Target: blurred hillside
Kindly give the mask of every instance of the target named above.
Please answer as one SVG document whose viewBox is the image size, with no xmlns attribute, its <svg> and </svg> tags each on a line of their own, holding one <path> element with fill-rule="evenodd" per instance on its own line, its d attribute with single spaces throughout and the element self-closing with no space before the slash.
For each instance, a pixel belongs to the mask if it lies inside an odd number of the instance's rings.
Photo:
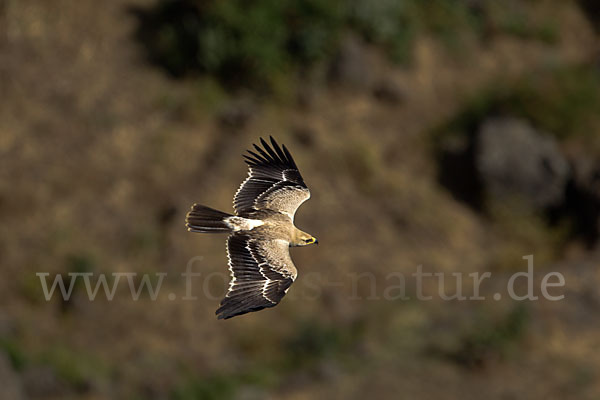
<svg viewBox="0 0 600 400">
<path fill-rule="evenodd" d="M 0 399 L 343 399 L 366 398 L 481 399 L 580 399 L 600 398 L 600 107 L 599 8 L 594 1 L 526 0 L 343 1 L 305 0 L 164 1 L 160 0 L 66 1 L 0 0 L 0 263 L 4 278 L 0 282 Z M 296 214 L 296 225 L 318 237 L 321 246 L 290 250 L 300 275 L 278 307 L 219 322 L 213 315 L 226 288 L 225 237 L 189 234 L 183 225 L 186 212 L 195 201 L 230 212 L 232 194 L 247 174 L 241 154 L 262 136 L 272 135 L 290 149 L 313 195 Z M 70 301 L 45 300 L 37 272 L 68 277 L 67 273 L 167 273 L 156 301 L 145 292 L 134 302 L 124 282 L 111 302 L 101 293 L 91 302 L 81 281 Z M 446 293 L 457 291 L 452 273 L 492 272 L 480 291 L 486 301 L 442 301 L 434 280 L 424 287 L 433 300 L 416 301 L 414 280 L 406 280 L 407 301 L 396 297 L 394 273 L 410 277 L 419 265 L 425 271 L 446 274 Z M 565 276 L 564 301 L 492 300 L 514 272 L 528 268 L 523 256 L 534 255 L 536 288 L 546 273 L 557 271 Z M 195 300 L 187 300 L 183 273 L 191 260 L 200 277 L 193 279 Z M 465 281 L 464 294 L 474 294 Z"/>
</svg>

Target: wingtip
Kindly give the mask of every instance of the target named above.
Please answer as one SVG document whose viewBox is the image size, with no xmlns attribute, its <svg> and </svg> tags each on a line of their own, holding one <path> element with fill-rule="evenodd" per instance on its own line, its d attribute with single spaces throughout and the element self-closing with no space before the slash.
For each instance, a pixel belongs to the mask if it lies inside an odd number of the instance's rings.
<svg viewBox="0 0 600 400">
<path fill-rule="evenodd" d="M 261 137 L 259 138 L 261 143 L 265 149 L 269 148 L 269 146 L 267 142 Z"/>
<path fill-rule="evenodd" d="M 291 154 L 285 145 L 282 145 L 283 151 L 287 159 L 287 163 L 288 162 L 293 166 L 296 168 L 297 168 L 296 164 Z"/>
<path fill-rule="evenodd" d="M 231 315 L 228 315 L 223 305 L 219 305 L 221 306 L 215 311 L 215 315 L 216 315 L 218 320 L 222 320 L 227 319 L 231 317 Z"/>
<path fill-rule="evenodd" d="M 259 146 L 254 145 L 256 149 L 260 154 L 255 153 L 254 151 L 248 150 L 247 151 L 248 153 L 254 157 L 254 161 L 260 163 L 267 163 L 271 161 L 265 154 Z"/>
<path fill-rule="evenodd" d="M 281 173 L 285 170 L 299 170 L 288 148 L 284 145 L 280 145 L 272 135 L 268 135 L 269 144 L 263 137 L 259 137 L 257 142 L 252 144 L 252 146 L 242 155 L 247 165 L 254 169 L 262 169 L 263 176 L 268 176 L 274 179 L 279 179 Z M 300 174 L 297 172 L 299 183 L 302 183 Z"/>
<path fill-rule="evenodd" d="M 285 159 L 282 156 L 283 154 L 277 143 L 274 138 L 270 135 L 271 145 L 264 139 L 260 136 L 260 142 L 263 148 L 259 148 L 255 143 L 254 146 L 269 162 L 276 163 L 284 163 Z"/>
<path fill-rule="evenodd" d="M 289 160 L 286 155 L 286 153 L 282 150 L 282 146 L 285 147 L 284 145 L 280 146 L 278 142 L 271 136 L 270 135 L 270 139 L 274 150 L 277 155 L 277 158 L 283 163 L 289 162 Z"/>
</svg>

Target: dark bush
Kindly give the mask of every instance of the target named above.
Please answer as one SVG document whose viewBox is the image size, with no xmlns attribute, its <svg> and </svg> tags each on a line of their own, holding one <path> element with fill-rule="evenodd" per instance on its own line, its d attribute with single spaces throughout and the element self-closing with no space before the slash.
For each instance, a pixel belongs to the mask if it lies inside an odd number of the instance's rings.
<svg viewBox="0 0 600 400">
<path fill-rule="evenodd" d="M 140 20 L 137 37 L 145 46 L 151 61 L 162 66 L 174 77 L 197 73 L 205 73 L 216 76 L 223 82 L 237 86 L 267 86 L 274 77 L 290 71 L 295 66 L 304 67 L 322 59 L 333 51 L 339 36 L 342 19 L 342 8 L 339 1 L 309 0 L 295 0 L 283 2 L 276 0 L 232 1 L 164 0 L 151 10 L 133 10 Z"/>
<path fill-rule="evenodd" d="M 458 50 L 461 37 L 467 35 L 487 37 L 484 32 L 499 31 L 525 38 L 538 38 L 544 40 L 548 29 L 527 25 L 516 27 L 503 23 L 515 19 L 515 13 L 509 5 L 492 7 L 489 2 L 465 2 L 457 0 L 433 0 L 425 2 L 416 0 L 250 0 L 158 0 L 157 5 L 149 9 L 134 8 L 133 13 L 140 19 L 136 36 L 144 46 L 149 60 L 162 67 L 174 78 L 203 73 L 214 76 L 230 86 L 270 88 L 278 78 L 332 58 L 339 48 L 341 36 L 351 31 L 358 34 L 366 41 L 382 48 L 394 62 L 410 62 L 414 38 L 424 32 L 434 36 Z"/>
</svg>

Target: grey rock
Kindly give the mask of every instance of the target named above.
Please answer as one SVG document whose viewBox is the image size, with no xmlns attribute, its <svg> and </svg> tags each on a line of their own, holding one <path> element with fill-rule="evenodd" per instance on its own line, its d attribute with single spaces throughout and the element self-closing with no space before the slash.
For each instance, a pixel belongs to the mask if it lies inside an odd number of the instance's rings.
<svg viewBox="0 0 600 400">
<path fill-rule="evenodd" d="M 505 118 L 490 118 L 483 123 L 476 138 L 475 157 L 475 165 L 487 193 L 500 198 L 521 197 L 529 200 L 534 206 L 546 208 L 559 205 L 563 202 L 567 183 L 571 172 L 568 162 L 561 152 L 555 140 L 551 136 L 538 132 L 527 121 L 520 119 L 507 117 Z"/>
</svg>

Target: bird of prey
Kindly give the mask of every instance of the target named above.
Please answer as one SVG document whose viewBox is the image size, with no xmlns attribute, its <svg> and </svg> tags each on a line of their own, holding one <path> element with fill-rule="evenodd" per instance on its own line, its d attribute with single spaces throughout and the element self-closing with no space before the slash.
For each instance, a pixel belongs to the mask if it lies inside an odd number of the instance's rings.
<svg viewBox="0 0 600 400">
<path fill-rule="evenodd" d="M 225 319 L 277 305 L 286 293 L 298 274 L 289 253 L 289 247 L 318 244 L 317 239 L 294 226 L 294 215 L 299 206 L 310 198 L 310 193 L 291 155 L 285 146 L 280 147 L 273 137 L 270 137 L 271 146 L 260 137 L 262 148 L 254 143 L 254 151 L 248 150 L 249 155 L 243 155 L 249 168 L 248 177 L 242 182 L 233 199 L 234 214 L 226 213 L 195 203 L 186 218 L 187 231 L 205 233 L 230 233 L 227 242 L 227 254 L 231 279 L 227 293 L 216 312 L 219 319 Z"/>
</svg>

